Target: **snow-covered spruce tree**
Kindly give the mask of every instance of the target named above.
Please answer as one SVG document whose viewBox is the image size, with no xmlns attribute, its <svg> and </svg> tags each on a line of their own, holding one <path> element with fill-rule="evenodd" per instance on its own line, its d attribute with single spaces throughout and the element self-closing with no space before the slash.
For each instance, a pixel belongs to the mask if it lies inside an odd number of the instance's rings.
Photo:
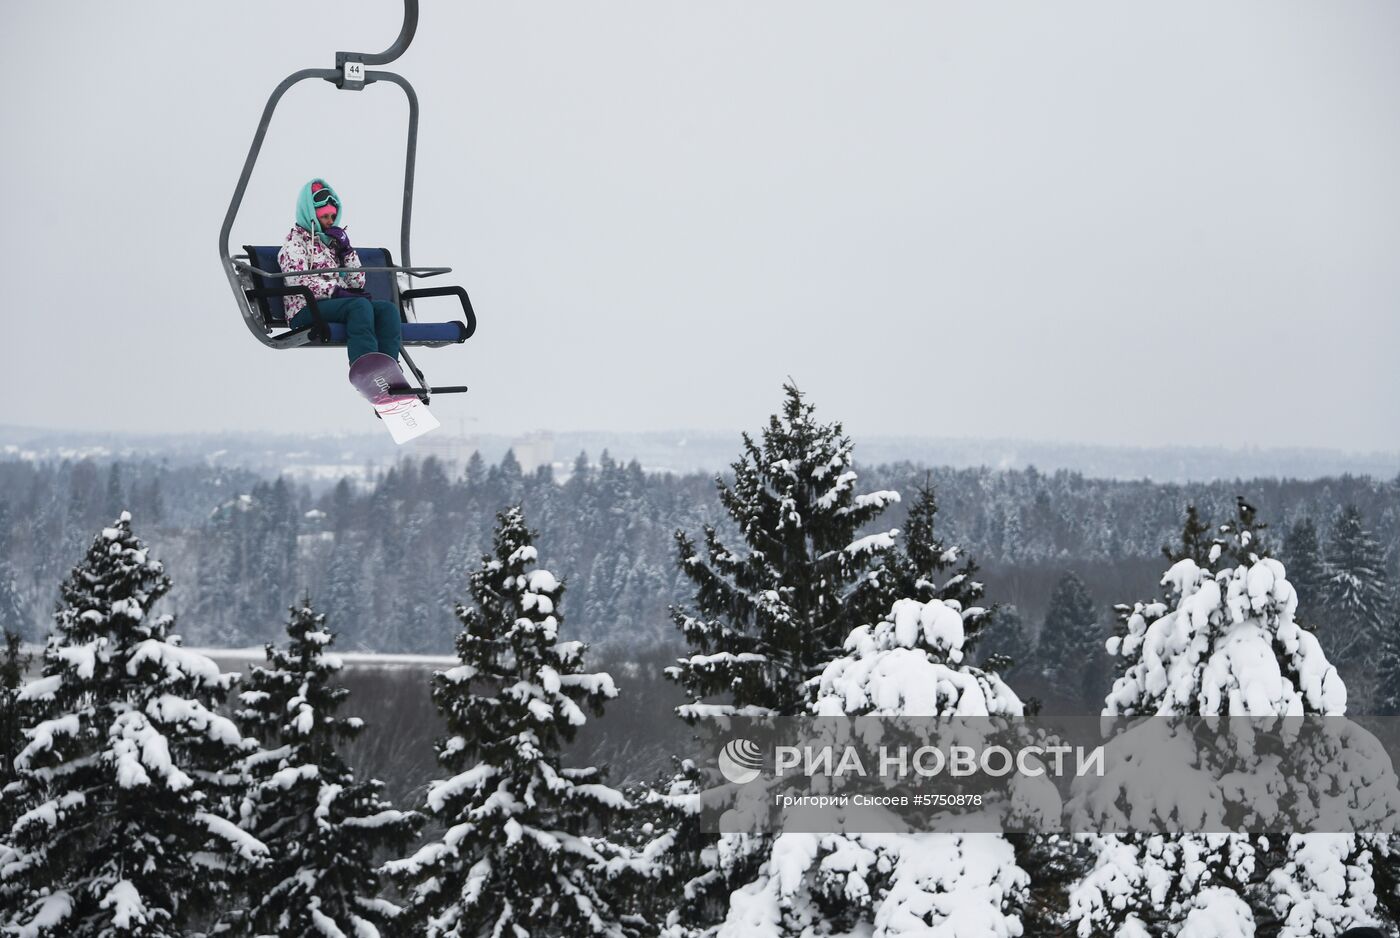
<svg viewBox="0 0 1400 938">
<path fill-rule="evenodd" d="M 692 810 L 706 786 L 705 774 L 690 760 L 676 759 L 671 771 L 625 792 L 632 807 L 609 832 L 612 840 L 623 847 L 609 865 L 612 876 L 607 888 L 616 908 L 641 926 L 641 934 L 670 938 L 685 938 L 705 932 L 703 924 L 717 920 L 721 912 L 711 907 L 728 900 L 721 873 L 716 868 L 716 837 L 701 830 Z"/>
<path fill-rule="evenodd" d="M 238 721 L 265 746 L 244 761 L 248 787 L 240 809 L 240 824 L 268 847 L 270 862 L 247 879 L 248 917 L 256 934 L 275 934 L 281 938 L 317 938 L 340 934 L 369 938 L 379 935 L 399 910 L 378 897 L 382 887 L 374 855 L 380 851 L 401 852 L 411 841 L 423 819 L 415 813 L 396 810 L 382 798 L 380 781 L 359 779 L 336 748 L 360 733 L 364 721 L 338 714 L 350 691 L 336 682 L 342 661 L 328 651 L 334 638 L 308 600 L 292 608 L 286 630 L 288 646 L 266 645 L 266 665 L 253 668 L 239 698 Z"/>
<path fill-rule="evenodd" d="M 899 495 L 889 490 L 858 495 L 850 441 L 839 423 L 819 423 L 814 407 L 788 382 L 781 413 L 772 416 L 758 441 L 744 433 L 742 455 L 733 465 L 734 481 L 716 480 L 720 501 L 743 542 L 742 547 L 725 544 L 715 526 L 704 526 L 702 547 L 683 531 L 676 532 L 680 568 L 693 584 L 693 604 L 672 607 L 672 618 L 694 651 L 666 672 L 686 690 L 690 702 L 677 710 L 688 722 L 727 715 L 793 715 L 806 712 L 812 699 L 808 682 L 819 676 L 857 625 L 877 620 L 889 608 L 895 578 L 890 568 L 897 530 L 861 535 Z M 692 781 L 681 779 L 673 793 L 678 813 L 660 838 L 674 847 L 663 861 L 678 892 L 656 905 L 677 907 L 672 927 L 704 930 L 724 916 L 733 884 L 751 881 L 763 859 L 765 838 L 703 836 L 689 810 L 698 806 Z M 918 559 L 907 563 L 908 577 L 917 578 Z"/>
<path fill-rule="evenodd" d="M 681 567 L 694 584 L 694 608 L 675 606 L 671 615 L 696 653 L 667 672 L 683 686 L 694 703 L 681 713 L 692 718 L 713 712 L 757 712 L 786 715 L 804 712 L 810 699 L 805 682 L 819 675 L 828 662 L 840 655 L 845 637 L 859 624 L 877 619 L 889 607 L 889 576 L 881 576 L 898 531 L 859 534 L 900 496 L 892 491 L 856 494 L 851 442 L 838 423 L 822 424 L 814 419 L 814 408 L 793 384 L 786 384 L 782 414 L 773 416 L 758 442 L 743 434 L 743 455 L 733 464 L 734 482 L 717 480 L 720 501 L 745 543 L 741 549 L 724 544 L 714 526 L 705 526 L 703 549 L 684 532 L 676 533 Z M 706 706 L 704 698 L 732 694 L 732 704 Z"/>
<path fill-rule="evenodd" d="M 389 862 L 384 868 L 406 886 L 408 902 L 400 929 L 429 938 L 483 938 L 487 936 L 623 936 L 631 933 L 605 897 L 606 866 L 617 853 L 601 835 L 610 816 L 628 806 L 621 794 L 601 783 L 597 768 L 562 768 L 561 749 L 586 721 L 583 706 L 597 714 L 616 691 L 609 675 L 582 671 L 583 643 L 559 641 L 561 584 L 548 570 L 533 569 L 538 556 L 518 507 L 499 513 L 493 550 L 469 579 L 475 608 L 456 608 L 462 627 L 456 646 L 462 664 L 433 676 L 433 697 L 452 734 L 438 745 L 439 761 L 455 775 L 430 784 L 426 809 L 447 831 L 410 857 Z"/>
<path fill-rule="evenodd" d="M 126 513 L 101 533 L 64 583 L 53 633 L 44 652 L 42 676 L 27 683 L 19 693 L 31 721 L 15 763 L 19 779 L 12 789 L 22 810 L 7 837 L 13 854 L 0 872 L 0 887 L 8 897 L 2 920 L 15 934 L 45 938 L 122 935 L 149 938 L 185 936 L 188 917 L 214 907 L 243 863 L 261 860 L 266 849 L 227 818 L 227 800 L 237 786 L 236 760 L 252 746 L 231 721 L 216 712 L 235 676 L 221 673 L 211 660 L 181 647 L 170 616 L 153 614 L 150 609 L 169 589 L 168 577 L 132 532 Z"/>
<path fill-rule="evenodd" d="M 786 832 L 776 836 L 757 877 L 734 892 L 720 938 L 758 938 L 856 933 L 878 938 L 935 934 L 947 938 L 1005 938 L 1024 934 L 1018 911 L 1027 896 L 1029 877 L 1017 864 L 1015 848 L 998 834 L 824 834 Z M 828 664 L 820 677 L 815 712 L 820 715 L 945 716 L 1021 716 L 1023 703 L 999 676 L 966 664 L 964 623 L 971 618 L 952 601 L 900 599 L 882 622 L 857 628 L 845 643 L 845 653 Z"/>
<path fill-rule="evenodd" d="M 1253 716 L 1344 713 L 1347 691 L 1314 635 L 1295 622 L 1296 595 L 1282 564 L 1268 555 L 1252 507 L 1240 499 L 1235 520 L 1220 526 L 1212 539 L 1192 509 L 1179 549 L 1166 551 L 1173 563 L 1161 582 L 1169 589 L 1165 600 L 1122 607 L 1122 625 L 1107 647 L 1123 666 L 1105 702 L 1104 715 L 1198 715 Z M 1089 837 L 1096 855 L 1094 867 L 1069 890 L 1070 919 L 1079 938 L 1206 935 L 1303 937 L 1338 934 L 1347 926 L 1372 922 L 1375 900 L 1371 877 L 1372 845 L 1355 836 L 1320 834 L 1265 838 L 1221 834 L 1145 835 Z"/>
<path fill-rule="evenodd" d="M 723 837 L 714 852 L 733 890 L 719 936 L 834 934 L 853 930 L 874 935 L 939 934 L 957 938 L 1023 934 L 1017 911 L 1026 894 L 1028 875 L 1018 866 L 1013 844 L 998 836 L 784 834 L 772 838 Z M 864 582 L 871 603 L 884 602 L 884 614 L 857 626 L 817 677 L 818 697 L 805 708 L 826 715 L 1021 715 L 1021 703 L 996 674 L 968 666 L 966 658 L 972 640 L 991 618 L 982 603 L 984 586 L 974 578 L 977 565 L 940 540 L 935 529 L 937 502 L 932 488 L 924 486 L 910 512 L 901 542 L 888 549 Z M 748 865 L 736 862 L 748 850 Z"/>
<path fill-rule="evenodd" d="M 1365 525 L 1359 510 L 1353 505 L 1346 505 L 1334 521 L 1326 552 L 1326 576 L 1325 599 L 1330 627 L 1328 637 L 1333 653 L 1347 661 L 1354 657 L 1365 660 L 1365 649 L 1371 648 L 1379 637 L 1382 624 L 1387 615 L 1389 586 L 1385 572 L 1383 549 Z"/>
<path fill-rule="evenodd" d="M 919 487 L 898 540 L 885 561 L 890 574 L 879 579 L 878 584 L 884 586 L 881 612 L 888 612 L 888 605 L 897 599 L 914 599 L 924 602 L 941 602 L 961 612 L 964 623 L 963 654 L 970 654 L 985 631 L 989 631 L 996 626 L 996 607 L 984 608 L 984 584 L 976 579 L 978 566 L 970 556 L 964 556 L 961 547 L 944 543 L 936 528 L 938 505 L 934 488 L 926 482 Z"/>
</svg>

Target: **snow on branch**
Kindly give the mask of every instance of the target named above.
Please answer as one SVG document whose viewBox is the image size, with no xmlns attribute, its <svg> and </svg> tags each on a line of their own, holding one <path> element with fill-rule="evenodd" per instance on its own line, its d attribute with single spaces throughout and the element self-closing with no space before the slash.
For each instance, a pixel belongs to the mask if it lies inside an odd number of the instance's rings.
<svg viewBox="0 0 1400 938">
<path fill-rule="evenodd" d="M 895 529 L 888 532 L 881 532 L 860 538 L 845 547 L 844 551 L 852 557 L 856 557 L 867 554 L 872 554 L 891 549 L 895 546 L 895 538 L 899 531 Z"/>
<path fill-rule="evenodd" d="M 168 680 L 175 681 L 194 679 L 200 686 L 227 689 L 237 677 L 233 674 L 221 674 L 218 665 L 206 656 L 159 639 L 148 639 L 136 644 L 128 658 L 126 668 L 128 675 L 135 676 L 141 664 L 147 661 L 155 662 L 163 669 Z"/>
<path fill-rule="evenodd" d="M 479 790 L 491 779 L 500 774 L 500 769 L 494 766 L 481 763 L 450 779 L 436 781 L 431 784 L 427 797 L 427 804 L 434 813 L 441 812 L 448 801 L 468 790 Z"/>
<path fill-rule="evenodd" d="M 43 721 L 24 731 L 30 741 L 13 760 L 14 767 L 22 771 L 30 769 L 34 755 L 53 749 L 55 736 L 76 736 L 80 730 L 79 717 L 75 714 L 67 714 L 57 718 Z"/>
<path fill-rule="evenodd" d="M 198 812 L 195 817 L 215 836 L 228 843 L 244 860 L 257 861 L 267 856 L 269 850 L 262 842 L 230 821 L 208 812 Z"/>
</svg>

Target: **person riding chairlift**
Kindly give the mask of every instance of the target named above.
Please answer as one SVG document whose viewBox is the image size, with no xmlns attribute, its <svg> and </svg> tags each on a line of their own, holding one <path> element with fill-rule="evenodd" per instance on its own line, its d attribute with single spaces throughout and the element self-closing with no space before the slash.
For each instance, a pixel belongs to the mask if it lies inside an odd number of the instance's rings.
<svg viewBox="0 0 1400 938">
<path fill-rule="evenodd" d="M 285 278 L 289 286 L 306 286 L 316 299 L 323 321 L 345 324 L 348 356 L 351 363 L 364 354 L 380 352 L 397 360 L 402 345 L 400 311 L 394 303 L 373 299 L 365 289 L 365 274 L 361 272 L 307 274 Z M 325 180 L 316 177 L 301 188 L 296 207 L 296 223 L 287 236 L 278 255 L 279 269 L 284 273 L 360 267 L 361 263 L 345 232 L 341 198 Z M 303 296 L 287 296 L 284 302 L 291 328 L 301 328 L 313 324 L 312 314 Z"/>
</svg>

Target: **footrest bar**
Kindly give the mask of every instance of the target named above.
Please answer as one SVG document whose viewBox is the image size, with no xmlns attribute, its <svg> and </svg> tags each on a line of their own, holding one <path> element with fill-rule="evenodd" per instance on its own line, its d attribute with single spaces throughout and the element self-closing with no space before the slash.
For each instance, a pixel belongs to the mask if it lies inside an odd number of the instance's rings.
<svg viewBox="0 0 1400 938">
<path fill-rule="evenodd" d="M 466 386 L 450 386 L 423 388 L 419 388 L 400 385 L 392 385 L 385 389 L 387 393 L 393 396 L 415 396 L 424 401 L 428 401 L 433 394 L 464 393 L 470 389 Z"/>
</svg>

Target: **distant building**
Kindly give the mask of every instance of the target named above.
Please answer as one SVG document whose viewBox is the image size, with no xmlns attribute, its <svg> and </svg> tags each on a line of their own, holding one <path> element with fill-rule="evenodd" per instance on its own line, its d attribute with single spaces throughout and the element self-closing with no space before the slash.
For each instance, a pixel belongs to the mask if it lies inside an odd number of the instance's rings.
<svg viewBox="0 0 1400 938">
<path fill-rule="evenodd" d="M 481 441 L 478 435 L 466 433 L 465 422 L 460 422 L 456 433 L 446 425 L 437 432 L 428 434 L 414 441 L 412 447 L 414 457 L 421 459 L 433 456 L 443 463 L 464 467 L 473 453 L 481 449 Z"/>
<path fill-rule="evenodd" d="M 535 431 L 512 440 L 511 447 L 524 473 L 533 473 L 539 466 L 550 465 L 554 462 L 554 435 L 548 431 Z"/>
</svg>

